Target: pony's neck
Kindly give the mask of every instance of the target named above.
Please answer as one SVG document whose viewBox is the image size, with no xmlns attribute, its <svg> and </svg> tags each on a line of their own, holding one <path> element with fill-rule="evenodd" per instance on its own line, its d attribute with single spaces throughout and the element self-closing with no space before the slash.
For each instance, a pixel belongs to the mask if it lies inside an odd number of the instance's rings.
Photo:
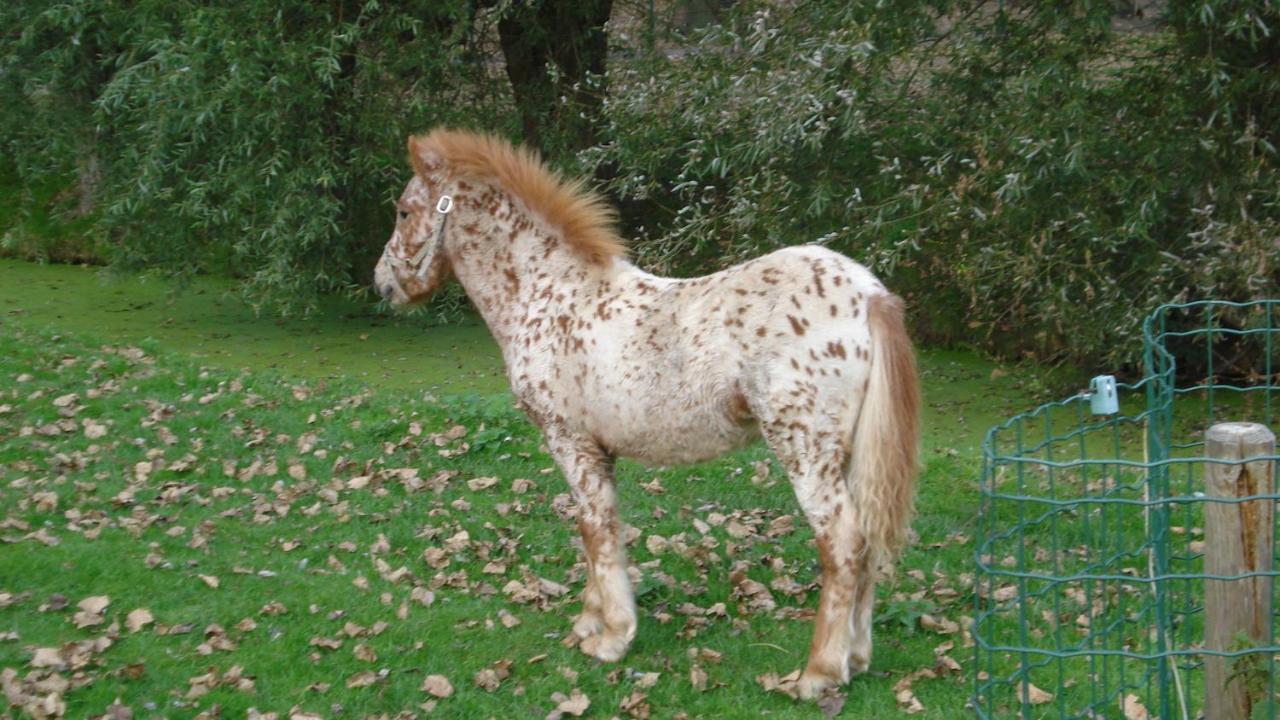
<svg viewBox="0 0 1280 720">
<path fill-rule="evenodd" d="M 495 339 L 504 349 L 521 328 L 527 326 L 531 313 L 594 296 L 599 285 L 632 267 L 620 258 L 607 260 L 605 267 L 595 264 L 572 249 L 555 228 L 547 227 L 540 219 L 528 214 L 521 205 L 499 190 L 482 195 L 477 202 L 460 203 L 445 241 L 453 274 L 483 317 Z"/>
</svg>

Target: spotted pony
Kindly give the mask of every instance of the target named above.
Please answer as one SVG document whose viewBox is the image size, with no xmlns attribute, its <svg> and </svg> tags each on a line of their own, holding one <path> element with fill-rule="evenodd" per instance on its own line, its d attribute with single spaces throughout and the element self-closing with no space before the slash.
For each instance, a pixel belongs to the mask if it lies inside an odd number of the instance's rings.
<svg viewBox="0 0 1280 720">
<path fill-rule="evenodd" d="M 802 697 L 814 697 L 869 667 L 874 584 L 888 573 L 907 536 L 918 468 L 919 394 L 912 346 L 904 327 L 903 304 L 862 265 L 817 245 L 786 248 L 708 276 L 689 279 L 658 277 L 631 265 L 614 227 L 614 212 L 599 196 L 547 169 L 534 153 L 491 135 L 439 128 L 408 143 L 414 174 L 397 203 L 398 221 L 375 271 L 376 288 L 394 307 L 421 303 L 452 276 L 462 285 L 501 348 L 513 396 L 542 433 L 575 498 L 588 573 L 574 630 L 582 651 L 605 662 L 622 659 L 637 630 L 637 619 L 615 494 L 614 459 L 622 456 L 657 465 L 694 463 L 720 455 L 763 436 L 785 470 L 815 537 L 821 563 L 821 594 L 808 661 L 798 685 Z"/>
</svg>

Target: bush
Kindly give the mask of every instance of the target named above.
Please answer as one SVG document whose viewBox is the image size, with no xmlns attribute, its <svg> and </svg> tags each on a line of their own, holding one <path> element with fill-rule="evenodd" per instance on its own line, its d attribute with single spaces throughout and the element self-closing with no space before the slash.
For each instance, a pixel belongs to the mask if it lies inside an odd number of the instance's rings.
<svg viewBox="0 0 1280 720">
<path fill-rule="evenodd" d="M 391 226 L 390 203 L 405 181 L 404 142 L 406 134 L 440 122 L 469 123 L 493 107 L 496 95 L 490 69 L 475 55 L 474 12 L 464 0 L 430 0 L 388 5 L 372 1 L 207 3 L 144 1 L 85 0 L 74 3 L 17 3 L 0 10 L 0 19 L 9 30 L 0 42 L 0 79 L 7 108 L 0 123 L 3 141 L 27 188 L 57 177 L 80 187 L 82 211 L 96 210 L 110 260 L 123 267 L 159 267 L 179 275 L 209 270 L 242 276 L 247 297 L 285 310 L 305 308 L 318 294 L 364 283 Z"/>
<path fill-rule="evenodd" d="M 973 0 L 882 0 L 878 3 L 739 1 L 722 24 L 659 43 L 652 25 L 628 38 L 625 21 L 614 24 L 608 76 L 533 72 L 548 48 L 538 43 L 522 67 L 540 98 L 551 81 L 564 106 L 518 118 L 494 45 L 500 19 L 544 17 L 530 5 L 454 0 L 214 3 L 104 0 L 34 0 L 0 8 L 0 138 L 29 210 L 6 234 L 7 247 L 72 258 L 85 249 L 123 267 L 161 267 L 173 273 L 226 272 L 242 277 L 248 298 L 286 310 L 305 307 L 316 294 L 363 284 L 391 226 L 389 203 L 404 182 L 403 136 L 438 123 L 478 126 L 508 134 L 540 117 L 591 120 L 599 88 L 609 88 L 594 132 L 577 132 L 578 120 L 539 131 L 540 145 L 555 150 L 597 144 L 554 163 L 610 180 L 642 263 L 669 274 L 701 274 L 791 243 L 820 242 L 865 261 L 911 302 L 917 334 L 930 342 L 976 345 L 1002 354 L 1117 368 L 1137 359 L 1139 321 L 1161 302 L 1199 297 L 1240 300 L 1278 295 L 1280 184 L 1275 147 L 1280 120 L 1280 12 L 1270 0 L 1169 0 L 1163 16 L 1116 29 L 1118 1 L 992 2 Z M 39 227 L 48 206 L 69 231 L 90 237 L 71 249 L 40 243 Z M 646 4 L 619 3 L 623 16 Z"/>
<path fill-rule="evenodd" d="M 1277 31 L 1225 34 L 1212 24 L 1174 32 L 1114 34 L 1110 3 L 1026 3 L 1020 9 L 994 13 L 983 3 L 925 3 L 904 0 L 867 6 L 830 1 L 783 6 L 745 3 L 736 22 L 711 29 L 697 40 L 698 51 L 677 61 L 651 55 L 637 64 L 615 69 L 606 111 L 608 142 L 581 159 L 622 169 L 610 187 L 629 201 L 632 221 L 643 228 L 639 256 L 667 270 L 692 274 L 797 242 L 821 242 L 865 261 L 911 302 L 918 333 L 933 342 L 974 344 L 1004 354 L 1117 367 L 1137 360 L 1140 320 L 1161 302 L 1197 297 L 1243 300 L 1276 295 L 1280 185 L 1273 142 L 1275 104 L 1257 106 L 1254 88 L 1274 88 L 1278 66 L 1231 59 L 1232 92 L 1205 92 L 1204 64 L 1235 56 L 1233 46 L 1274 43 Z M 1266 3 L 1224 0 L 1196 5 L 1254 9 L 1270 23 Z M 1218 39 L 1207 51 L 1193 39 L 1207 34 Z"/>
</svg>

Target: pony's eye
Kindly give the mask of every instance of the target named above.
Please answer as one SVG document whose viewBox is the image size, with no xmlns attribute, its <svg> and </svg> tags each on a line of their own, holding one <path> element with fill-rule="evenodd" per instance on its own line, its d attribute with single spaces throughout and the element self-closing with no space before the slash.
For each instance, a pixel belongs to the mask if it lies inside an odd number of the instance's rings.
<svg viewBox="0 0 1280 720">
<path fill-rule="evenodd" d="M 403 210 L 399 210 L 398 215 L 400 219 L 406 219 L 408 216 L 408 212 Z"/>
</svg>

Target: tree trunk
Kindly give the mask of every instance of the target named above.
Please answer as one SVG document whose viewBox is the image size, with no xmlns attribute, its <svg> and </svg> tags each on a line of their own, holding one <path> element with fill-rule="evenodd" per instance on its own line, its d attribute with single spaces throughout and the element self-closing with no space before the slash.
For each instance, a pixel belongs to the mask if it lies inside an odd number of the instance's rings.
<svg viewBox="0 0 1280 720">
<path fill-rule="evenodd" d="M 597 117 L 604 95 L 604 76 L 607 54 L 607 36 L 604 26 L 610 15 L 613 0 L 532 0 L 512 6 L 498 23 L 501 43 L 525 141 L 548 155 L 553 146 L 564 144 L 571 149 L 587 147 L 595 142 Z"/>
</svg>

